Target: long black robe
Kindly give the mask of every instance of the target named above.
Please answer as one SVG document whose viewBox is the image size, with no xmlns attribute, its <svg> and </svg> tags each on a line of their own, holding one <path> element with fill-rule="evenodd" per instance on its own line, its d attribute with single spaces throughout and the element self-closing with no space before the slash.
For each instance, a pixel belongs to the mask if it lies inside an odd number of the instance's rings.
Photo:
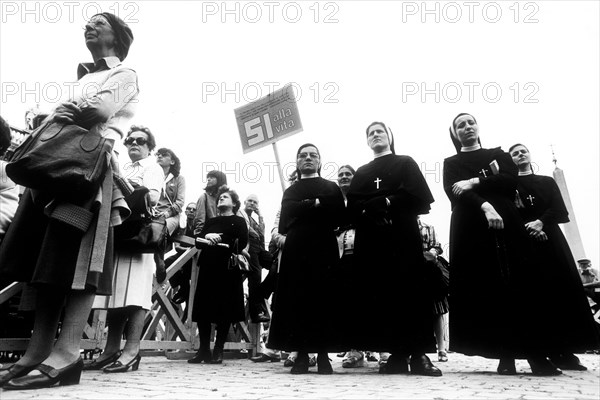
<svg viewBox="0 0 600 400">
<path fill-rule="evenodd" d="M 445 160 L 443 174 L 444 189 L 451 202 L 452 210 L 450 230 L 450 307 L 452 311 L 450 319 L 450 349 L 457 352 L 491 358 L 509 357 L 526 358 L 539 349 L 539 339 L 546 334 L 541 327 L 536 327 L 532 319 L 537 311 L 528 294 L 534 282 L 527 260 L 530 251 L 527 233 L 514 203 L 518 171 L 510 156 L 499 148 L 460 153 Z M 490 229 L 480 205 L 488 201 L 503 219 L 504 229 L 500 230 Z M 457 198 L 452 193 L 452 185 L 457 182 L 479 176 L 480 184 Z M 495 160 L 500 171 L 495 175 L 491 166 Z"/>
<path fill-rule="evenodd" d="M 232 216 L 220 216 L 209 219 L 204 226 L 199 236 L 203 238 L 209 233 L 222 233 L 222 243 L 228 244 L 229 248 L 218 246 L 208 246 L 201 251 L 198 261 L 199 269 L 198 281 L 195 293 L 192 321 L 199 322 L 231 323 L 245 320 L 245 315 L 243 285 L 243 277 L 239 268 L 229 268 L 228 263 L 230 256 L 234 250 L 233 245 L 237 238 L 239 251 L 245 247 L 248 241 L 248 229 L 244 218 L 232 214 Z"/>
<path fill-rule="evenodd" d="M 434 200 L 423 176 L 414 160 L 410 157 L 391 154 L 376 159 L 358 169 L 353 179 L 347 195 L 349 210 L 356 228 L 354 280 L 364 285 L 366 291 L 349 300 L 354 300 L 355 320 L 364 322 L 352 324 L 349 334 L 352 347 L 377 351 L 389 351 L 402 354 L 415 354 L 434 351 L 431 304 L 426 290 L 422 241 L 417 220 L 417 215 L 428 213 Z M 386 196 L 391 203 L 387 207 Z M 385 220 L 392 223 L 383 225 Z"/>
<path fill-rule="evenodd" d="M 521 202 L 518 207 L 524 222 L 539 220 L 543 222 L 543 231 L 548 236 L 548 241 L 540 241 L 530 238 L 533 251 L 531 267 L 535 269 L 536 285 L 531 288 L 531 294 L 541 305 L 536 316 L 545 333 L 538 340 L 544 342 L 549 353 L 581 352 L 600 348 L 600 340 L 573 256 L 566 240 L 558 224 L 569 222 L 568 213 L 556 182 L 550 177 L 533 175 L 519 176 L 517 188 Z"/>
<path fill-rule="evenodd" d="M 339 351 L 343 349 L 335 333 L 336 302 L 334 275 L 339 258 L 337 242 L 334 229 L 341 225 L 344 208 L 343 195 L 337 185 L 320 177 L 300 180 L 285 191 L 283 196 L 279 232 L 287 235 L 283 249 L 278 283 L 274 297 L 272 319 L 267 347 L 282 350 L 308 352 Z M 318 197 L 320 205 L 315 207 L 315 201 Z"/>
</svg>

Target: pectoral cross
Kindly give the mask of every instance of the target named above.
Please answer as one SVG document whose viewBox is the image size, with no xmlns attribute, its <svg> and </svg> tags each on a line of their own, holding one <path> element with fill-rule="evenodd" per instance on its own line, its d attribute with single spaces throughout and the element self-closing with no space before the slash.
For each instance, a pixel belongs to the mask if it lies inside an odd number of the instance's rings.
<svg viewBox="0 0 600 400">
<path fill-rule="evenodd" d="M 534 196 L 530 195 L 527 197 L 525 198 L 530 201 L 530 205 L 533 205 L 533 201 L 535 198 Z"/>
<path fill-rule="evenodd" d="M 379 179 L 379 178 L 375 178 L 377 179 L 373 182 L 376 183 L 376 189 L 379 189 L 379 184 L 382 180 Z"/>
<path fill-rule="evenodd" d="M 487 177 L 486 171 L 485 169 L 481 169 L 479 172 L 483 174 L 484 178 Z"/>
</svg>

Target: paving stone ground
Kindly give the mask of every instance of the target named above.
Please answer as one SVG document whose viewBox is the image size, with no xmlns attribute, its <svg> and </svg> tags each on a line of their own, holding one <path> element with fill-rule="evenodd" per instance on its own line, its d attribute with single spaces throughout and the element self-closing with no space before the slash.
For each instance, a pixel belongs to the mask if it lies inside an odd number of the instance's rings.
<svg viewBox="0 0 600 400">
<path fill-rule="evenodd" d="M 517 376 L 501 376 L 495 373 L 496 361 L 450 353 L 448 363 L 435 363 L 445 373 L 442 377 L 436 378 L 406 375 L 379 375 L 377 363 L 373 362 L 366 367 L 354 369 L 344 369 L 341 365 L 341 359 L 331 355 L 335 375 L 323 376 L 316 374 L 316 366 L 308 375 L 291 375 L 283 363 L 254 363 L 245 359 L 227 360 L 221 365 L 192 365 L 183 360 L 169 360 L 162 356 L 144 357 L 138 371 L 119 374 L 109 374 L 94 371 L 84 372 L 79 385 L 27 391 L 0 391 L 0 400 L 19 399 L 264 399 L 510 399 L 532 400 L 541 399 L 600 399 L 600 355 L 581 355 L 580 359 L 589 368 L 586 372 L 565 371 L 563 375 L 556 377 L 534 377 L 530 372 L 528 364 L 523 360 L 517 360 Z"/>
</svg>

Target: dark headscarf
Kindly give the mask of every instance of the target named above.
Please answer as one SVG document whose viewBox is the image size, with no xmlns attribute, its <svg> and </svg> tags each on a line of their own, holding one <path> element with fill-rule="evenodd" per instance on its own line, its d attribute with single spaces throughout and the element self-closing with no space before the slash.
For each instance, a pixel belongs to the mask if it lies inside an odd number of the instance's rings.
<svg viewBox="0 0 600 400">
<path fill-rule="evenodd" d="M 320 177 L 321 167 L 321 157 L 318 147 L 311 143 L 306 143 L 304 144 L 298 148 L 297 155 L 296 153 L 297 158 L 303 148 L 310 147 L 310 146 L 315 147 L 319 156 L 319 167 L 317 171 L 317 172 Z M 301 172 L 297 167 L 296 169 L 297 176 L 297 180 L 301 180 Z"/>
<path fill-rule="evenodd" d="M 477 122 L 475 118 L 472 114 L 466 113 L 459 113 L 453 120 L 451 125 L 449 129 L 451 139 L 454 146 L 458 154 L 459 153 L 461 152 L 462 145 L 458 139 L 455 129 L 455 121 L 460 117 L 466 115 L 473 117 L 474 121 Z M 481 146 L 481 142 L 479 136 L 478 138 L 478 142 Z"/>
<path fill-rule="evenodd" d="M 105 19 L 106 18 L 114 32 L 117 43 L 116 44 L 116 51 L 119 59 L 122 61 L 127 57 L 129 50 L 134 38 L 131 30 L 127 24 L 123 20 L 117 16 L 111 13 L 105 12 L 96 15 L 102 15 Z"/>
<path fill-rule="evenodd" d="M 366 132 L 367 138 L 369 133 L 369 128 L 375 125 L 381 125 L 384 129 L 386 132 L 388 136 L 388 140 L 390 145 L 390 149 L 392 153 L 392 154 L 396 154 L 395 152 L 394 143 L 394 139 L 393 135 L 391 131 L 384 123 L 375 121 L 377 122 L 373 122 L 366 128 Z"/>
<path fill-rule="evenodd" d="M 217 170 L 212 170 L 207 173 L 207 178 L 210 177 L 215 177 L 217 180 L 217 184 L 213 187 L 205 187 L 205 190 L 210 191 L 214 193 L 217 193 L 218 189 L 222 186 L 227 184 L 227 179 L 225 173 L 222 172 Z"/>
</svg>

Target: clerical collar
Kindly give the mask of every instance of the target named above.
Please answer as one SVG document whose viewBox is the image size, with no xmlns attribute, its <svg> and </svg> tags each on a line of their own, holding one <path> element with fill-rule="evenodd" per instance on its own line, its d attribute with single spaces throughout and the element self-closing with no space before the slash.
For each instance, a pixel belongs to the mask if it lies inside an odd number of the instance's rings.
<svg viewBox="0 0 600 400">
<path fill-rule="evenodd" d="M 475 151 L 481 149 L 481 145 L 478 143 L 472 146 L 465 146 L 461 147 L 461 152 L 470 152 Z"/>
<path fill-rule="evenodd" d="M 317 172 L 310 174 L 301 174 L 301 179 L 306 179 L 315 178 L 319 176 Z"/>
<path fill-rule="evenodd" d="M 520 171 L 518 172 L 518 176 L 523 176 L 532 175 L 533 173 L 530 168 L 530 170 L 529 171 L 525 171 L 525 172 Z"/>
<path fill-rule="evenodd" d="M 375 160 L 377 158 L 379 158 L 393 153 L 392 152 L 391 150 L 386 150 L 388 151 L 385 151 L 381 153 L 375 154 L 374 156 Z"/>
</svg>

